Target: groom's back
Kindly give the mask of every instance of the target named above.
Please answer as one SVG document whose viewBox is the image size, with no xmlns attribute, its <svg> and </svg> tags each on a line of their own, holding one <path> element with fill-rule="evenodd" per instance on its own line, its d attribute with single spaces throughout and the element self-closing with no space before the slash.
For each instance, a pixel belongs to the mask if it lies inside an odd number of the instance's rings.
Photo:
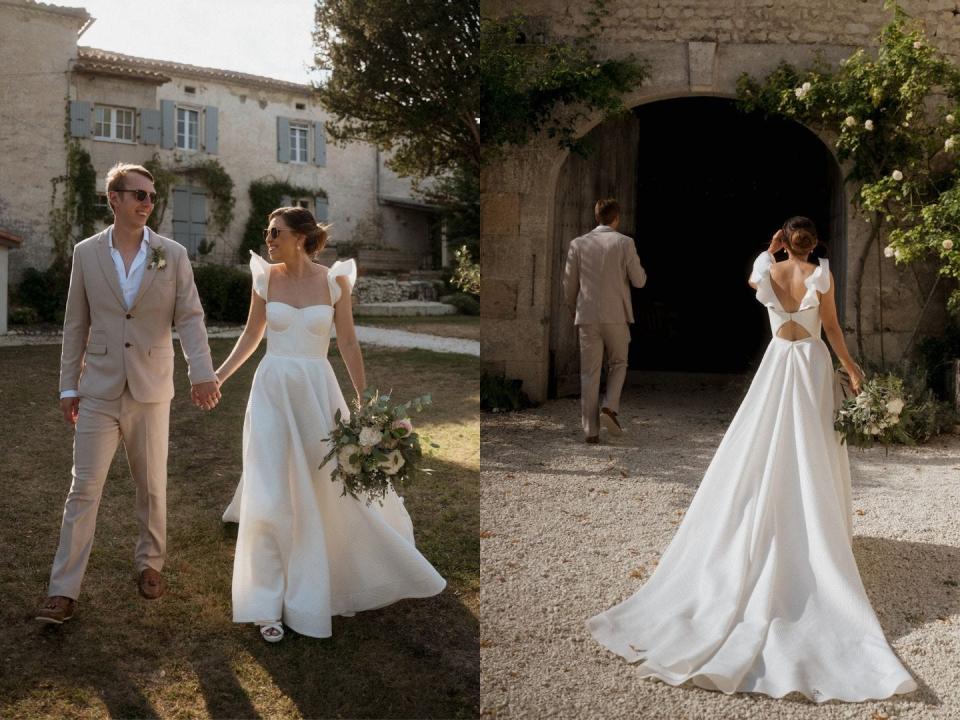
<svg viewBox="0 0 960 720">
<path fill-rule="evenodd" d="M 601 227 L 575 239 L 571 243 L 564 281 L 567 298 L 572 306 L 575 295 L 576 311 L 576 324 L 633 322 L 632 305 L 629 288 L 629 283 L 641 288 L 645 283 L 646 277 L 638 258 L 633 240 L 610 228 Z"/>
</svg>

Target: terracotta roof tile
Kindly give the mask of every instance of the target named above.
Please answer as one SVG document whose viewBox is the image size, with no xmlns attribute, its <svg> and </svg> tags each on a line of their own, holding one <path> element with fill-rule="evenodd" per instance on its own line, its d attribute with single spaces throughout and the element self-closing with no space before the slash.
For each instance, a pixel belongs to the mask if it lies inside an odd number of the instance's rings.
<svg viewBox="0 0 960 720">
<path fill-rule="evenodd" d="M 158 79 L 167 75 L 177 75 L 229 82 L 250 86 L 282 90 L 311 96 L 315 90 L 308 84 L 301 84 L 244 73 L 220 69 L 204 67 L 161 60 L 136 57 L 81 45 L 78 49 L 77 68 L 102 68 L 103 72 L 124 71 L 128 73 L 134 72 L 143 74 L 151 73 Z"/>
</svg>

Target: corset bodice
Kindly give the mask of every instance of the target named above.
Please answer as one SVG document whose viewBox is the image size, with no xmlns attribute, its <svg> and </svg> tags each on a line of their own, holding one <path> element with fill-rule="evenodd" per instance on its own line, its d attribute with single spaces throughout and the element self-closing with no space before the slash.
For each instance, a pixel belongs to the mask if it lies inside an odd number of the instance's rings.
<svg viewBox="0 0 960 720">
<path fill-rule="evenodd" d="M 334 311 L 330 305 L 314 305 L 302 308 L 297 308 L 282 302 L 270 301 L 266 304 L 267 326 L 267 354 L 290 357 L 323 358 L 327 356 Z"/>
</svg>

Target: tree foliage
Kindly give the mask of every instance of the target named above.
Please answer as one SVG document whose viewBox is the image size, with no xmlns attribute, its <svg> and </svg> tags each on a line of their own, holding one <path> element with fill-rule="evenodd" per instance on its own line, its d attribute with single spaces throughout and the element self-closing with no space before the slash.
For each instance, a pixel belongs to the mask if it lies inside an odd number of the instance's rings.
<svg viewBox="0 0 960 720">
<path fill-rule="evenodd" d="M 317 88 L 321 100 L 335 118 L 327 123 L 327 130 L 336 140 L 364 140 L 392 153 L 389 165 L 401 175 L 423 178 L 462 167 L 480 167 L 479 84 L 476 49 L 479 41 L 479 15 L 477 3 L 449 0 L 317 0 L 314 38 L 318 68 L 329 72 L 329 77 Z"/>
<path fill-rule="evenodd" d="M 638 86 L 648 75 L 647 65 L 632 56 L 619 60 L 598 60 L 598 45 L 607 11 L 602 0 L 595 0 L 588 12 L 588 23 L 580 28 L 575 38 L 569 41 L 527 36 L 526 20 L 520 13 L 501 18 L 483 18 L 482 23 L 480 54 L 480 71 L 482 79 L 483 135 L 485 161 L 492 160 L 509 146 L 524 146 L 543 131 L 562 146 L 580 152 L 585 150 L 584 140 L 576 137 L 576 123 L 597 111 L 611 116 L 623 111 L 622 94 Z"/>
</svg>

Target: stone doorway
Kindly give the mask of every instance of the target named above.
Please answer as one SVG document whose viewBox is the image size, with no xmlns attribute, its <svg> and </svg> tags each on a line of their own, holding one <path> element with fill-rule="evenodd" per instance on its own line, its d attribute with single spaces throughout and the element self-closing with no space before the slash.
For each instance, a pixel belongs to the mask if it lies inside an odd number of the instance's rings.
<svg viewBox="0 0 960 720">
<path fill-rule="evenodd" d="M 769 338 L 766 314 L 745 282 L 753 259 L 784 220 L 791 215 L 811 216 L 828 248 L 842 321 L 846 260 L 846 203 L 838 163 L 817 135 L 795 122 L 740 113 L 730 98 L 686 97 L 649 103 L 636 107 L 628 118 L 603 123 L 589 133 L 594 152 L 587 158 L 570 155 L 559 174 L 554 215 L 555 278 L 558 284 L 570 239 L 593 228 L 592 203 L 598 196 L 617 196 L 625 208 L 620 230 L 634 237 L 649 277 L 647 287 L 635 292 L 630 360 L 630 370 L 698 372 L 745 372 L 756 366 Z M 557 287 L 552 315 L 550 396 L 563 396 L 579 392 L 577 343 L 570 315 L 561 305 Z"/>
</svg>

